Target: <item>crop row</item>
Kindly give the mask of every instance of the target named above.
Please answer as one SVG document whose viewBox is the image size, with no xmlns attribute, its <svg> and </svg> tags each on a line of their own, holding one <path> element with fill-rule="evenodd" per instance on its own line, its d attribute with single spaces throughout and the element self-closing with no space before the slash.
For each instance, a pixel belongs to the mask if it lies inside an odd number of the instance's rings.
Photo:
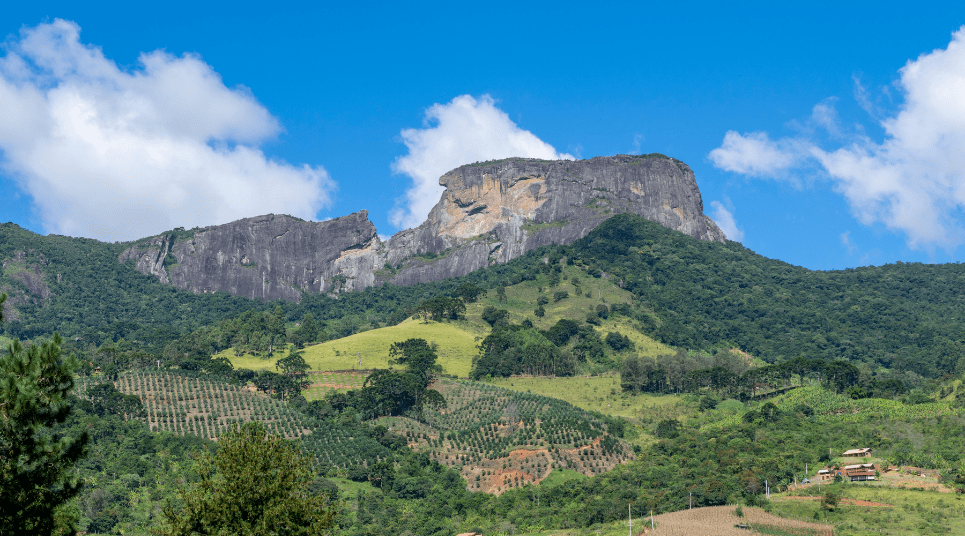
<svg viewBox="0 0 965 536">
<path fill-rule="evenodd" d="M 162 370 L 158 371 L 139 371 L 122 374 L 112 383 L 122 393 L 138 395 L 144 405 L 145 413 L 143 419 L 153 431 L 165 431 L 181 434 L 189 433 L 203 437 L 214 439 L 234 425 L 250 421 L 261 421 L 270 432 L 288 438 L 297 438 L 309 432 L 307 418 L 291 409 L 281 402 L 241 387 L 201 377 Z M 104 378 L 80 378 L 77 385 L 78 392 L 83 394 L 88 386 L 102 382 Z"/>
<path fill-rule="evenodd" d="M 447 406 L 439 410 L 424 410 L 418 420 L 404 417 L 391 417 L 380 419 L 379 423 L 405 438 L 411 446 L 427 453 L 442 464 L 461 469 L 470 489 L 500 493 L 506 489 L 541 481 L 555 468 L 567 468 L 589 475 L 605 472 L 630 457 L 630 451 L 623 442 L 608 434 L 606 424 L 568 403 L 547 397 L 513 391 L 481 383 L 444 380 L 435 385 L 447 400 Z"/>
<path fill-rule="evenodd" d="M 164 370 L 156 371 L 141 371 L 121 374 L 113 384 L 122 393 L 138 395 L 145 407 L 144 421 L 155 431 L 167 431 L 181 435 L 190 434 L 215 439 L 233 425 L 251 421 L 263 422 L 269 432 L 291 439 L 300 438 L 303 448 L 312 455 L 321 471 L 337 473 L 355 465 L 369 465 L 391 455 L 391 451 L 370 437 L 359 434 L 354 435 L 342 427 L 323 424 L 291 409 L 284 403 L 249 389 L 199 376 Z M 82 396 L 88 387 L 104 382 L 103 377 L 78 378 L 75 389 Z"/>
</svg>

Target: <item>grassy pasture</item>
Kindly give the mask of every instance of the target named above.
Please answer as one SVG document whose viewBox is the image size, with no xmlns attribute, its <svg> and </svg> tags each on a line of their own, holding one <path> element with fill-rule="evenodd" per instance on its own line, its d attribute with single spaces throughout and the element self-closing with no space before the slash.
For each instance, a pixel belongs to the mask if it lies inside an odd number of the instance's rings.
<svg viewBox="0 0 965 536">
<path fill-rule="evenodd" d="M 566 266 L 564 272 L 567 278 L 556 287 L 548 287 L 548 278 L 541 274 L 536 281 L 526 281 L 505 288 L 506 300 L 502 302 L 498 300 L 496 290 L 491 290 L 477 302 L 467 307 L 467 317 L 477 330 L 488 332 L 488 326 L 480 317 L 482 311 L 485 306 L 492 306 L 509 311 L 511 322 L 518 323 L 527 318 L 539 329 L 548 329 L 560 319 L 567 318 L 584 322 L 587 312 L 594 311 L 598 304 L 629 303 L 633 294 L 616 286 L 611 279 L 594 278 L 586 274 L 584 270 L 575 266 Z M 538 286 L 543 286 L 543 294 L 550 300 L 544 307 L 545 313 L 544 318 L 537 318 L 534 313 L 539 292 Z M 568 291 L 569 297 L 556 302 L 553 301 L 553 293 L 562 290 Z M 581 292 L 578 296 L 572 281 L 573 275 L 579 278 Z M 592 294 L 587 298 L 586 293 Z"/>
<path fill-rule="evenodd" d="M 621 393 L 619 374 L 612 374 L 590 377 L 560 377 L 556 378 L 520 377 L 493 379 L 490 383 L 497 386 L 521 392 L 529 392 L 566 401 L 584 410 L 595 411 L 608 415 L 623 417 L 637 423 L 647 423 L 669 418 L 681 419 L 693 413 L 697 405 L 680 396 L 639 394 L 633 395 Z"/>
<path fill-rule="evenodd" d="M 782 494 L 772 495 L 771 503 L 774 514 L 804 518 L 817 518 L 821 521 L 834 525 L 839 535 L 965 534 L 965 499 L 960 495 L 935 491 L 921 491 L 914 489 L 899 489 L 883 483 L 861 482 L 835 484 L 823 487 L 823 491 L 832 490 L 844 499 L 832 513 L 822 510 L 816 486 L 795 490 Z M 869 505 L 864 502 L 878 505 Z"/>
<path fill-rule="evenodd" d="M 301 393 L 309 401 L 323 398 L 329 393 L 335 391 L 345 391 L 362 387 L 366 378 L 368 373 L 364 371 L 351 371 L 329 372 L 316 371 L 311 373 L 309 377 L 312 385 Z"/>
<path fill-rule="evenodd" d="M 391 344 L 413 338 L 421 338 L 437 344 L 438 361 L 445 373 L 465 377 L 469 376 L 472 360 L 477 351 L 477 336 L 465 322 L 425 322 L 409 319 L 397 325 L 363 332 L 351 336 L 322 343 L 304 348 L 304 358 L 314 371 L 365 370 L 379 368 L 388 368 L 388 351 Z M 275 363 L 280 355 L 272 359 L 264 359 L 250 354 L 239 357 L 234 355 L 232 350 L 226 350 L 215 357 L 227 357 L 236 368 L 248 368 L 254 370 L 275 370 Z"/>
</svg>

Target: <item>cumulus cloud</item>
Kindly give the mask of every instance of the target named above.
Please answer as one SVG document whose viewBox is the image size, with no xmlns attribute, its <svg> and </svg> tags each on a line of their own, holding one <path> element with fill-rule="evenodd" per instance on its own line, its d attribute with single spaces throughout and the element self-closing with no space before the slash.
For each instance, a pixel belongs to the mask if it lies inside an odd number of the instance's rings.
<svg viewBox="0 0 965 536">
<path fill-rule="evenodd" d="M 711 217 L 717 225 L 724 233 L 729 240 L 740 242 L 744 239 L 744 231 L 738 227 L 736 221 L 732 212 L 719 201 L 711 201 L 711 207 L 715 210 Z"/>
<path fill-rule="evenodd" d="M 413 227 L 422 223 L 431 209 L 438 201 L 444 189 L 438 182 L 441 175 L 466 163 L 511 157 L 527 157 L 549 159 L 573 159 L 571 155 L 559 152 L 530 132 L 519 128 L 506 113 L 499 109 L 490 95 L 484 95 L 478 100 L 469 95 L 461 95 L 446 104 L 435 104 L 426 110 L 422 129 L 406 129 L 401 132 L 401 139 L 408 149 L 408 154 L 398 158 L 392 165 L 393 172 L 408 176 L 414 183 L 398 206 L 390 215 L 391 222 L 399 228 Z"/>
<path fill-rule="evenodd" d="M 752 176 L 772 176 L 793 167 L 798 159 L 797 151 L 793 148 L 798 145 L 791 140 L 772 141 L 766 132 L 756 132 L 741 134 L 735 131 L 728 131 L 725 135 L 722 146 L 713 150 L 709 155 L 715 166 L 724 170 Z"/>
<path fill-rule="evenodd" d="M 334 185 L 323 167 L 296 166 L 266 157 L 257 145 L 282 131 L 278 121 L 243 87 L 227 88 L 214 70 L 195 55 L 173 56 L 162 51 L 141 54 L 137 68 L 122 70 L 97 47 L 81 43 L 79 25 L 61 19 L 22 31 L 18 39 L 8 39 L 5 56 L 0 57 L 0 149 L 2 170 L 32 196 L 47 231 L 110 240 L 133 239 L 176 227 L 208 225 L 271 212 L 287 213 L 313 220 L 318 210 L 329 204 Z"/>
<path fill-rule="evenodd" d="M 947 48 L 935 50 L 908 62 L 901 70 L 897 86 L 904 100 L 892 114 L 875 111 L 885 135 L 880 143 L 869 138 L 859 129 L 843 146 L 824 150 L 812 139 L 786 138 L 770 143 L 766 134 L 758 133 L 751 137 L 772 150 L 769 154 L 758 150 L 739 150 L 746 137 L 728 131 L 721 147 L 711 152 L 711 158 L 719 168 L 749 175 L 760 175 L 755 170 L 773 168 L 776 162 L 799 166 L 807 159 L 819 165 L 848 201 L 856 217 L 865 224 L 881 223 L 906 235 L 908 244 L 912 248 L 942 247 L 948 249 L 961 245 L 964 237 L 962 215 L 965 207 L 965 111 L 965 26 L 954 32 Z M 865 89 L 856 93 L 860 105 L 869 107 Z"/>
</svg>

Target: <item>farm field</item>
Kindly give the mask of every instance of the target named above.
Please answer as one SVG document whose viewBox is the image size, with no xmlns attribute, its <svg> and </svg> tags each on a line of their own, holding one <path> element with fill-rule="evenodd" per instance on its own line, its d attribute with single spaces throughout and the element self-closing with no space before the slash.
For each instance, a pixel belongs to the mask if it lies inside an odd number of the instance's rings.
<svg viewBox="0 0 965 536">
<path fill-rule="evenodd" d="M 624 417 L 636 423 L 647 423 L 671 418 L 682 419 L 696 411 L 697 404 L 682 396 L 641 394 L 633 395 L 621 393 L 619 373 L 612 374 L 588 377 L 559 377 L 555 378 L 519 377 L 492 379 L 489 383 L 507 389 L 557 398 L 587 411 L 596 411 L 606 415 Z"/>
<path fill-rule="evenodd" d="M 182 435 L 191 434 L 210 439 L 214 439 L 233 425 L 251 421 L 261 421 L 270 432 L 291 439 L 299 437 L 310 432 L 303 416 L 290 409 L 287 404 L 243 387 L 164 370 L 146 372 L 140 371 L 121 374 L 113 384 L 122 393 L 137 395 L 142 401 L 146 414 L 144 418 L 152 431 L 165 431 Z M 87 387 L 104 382 L 102 377 L 78 378 L 75 389 L 83 394 Z"/>
<path fill-rule="evenodd" d="M 191 434 L 214 440 L 233 425 L 251 421 L 263 422 L 269 432 L 291 439 L 300 438 L 305 449 L 312 453 L 322 473 L 334 471 L 363 463 L 370 464 L 391 455 L 389 450 L 370 437 L 364 436 L 357 437 L 341 427 L 328 424 L 320 426 L 313 419 L 293 410 L 285 403 L 246 388 L 172 371 L 156 371 L 152 370 L 121 374 L 113 384 L 120 392 L 137 395 L 142 401 L 146 411 L 144 419 L 153 431 L 166 431 L 180 435 Z M 102 377 L 87 377 L 77 379 L 75 388 L 78 393 L 83 393 L 87 387 L 104 382 Z"/>
<path fill-rule="evenodd" d="M 368 371 L 349 371 L 314 371 L 309 373 L 311 384 L 309 388 L 302 391 L 303 396 L 309 401 L 322 399 L 331 392 L 344 391 L 363 387 L 365 379 L 368 375 Z"/>
<path fill-rule="evenodd" d="M 437 345 L 438 363 L 442 366 L 445 373 L 468 378 L 473 356 L 477 353 L 477 335 L 463 322 L 430 322 L 426 324 L 418 320 L 409 319 L 397 325 L 372 330 L 306 347 L 304 351 L 304 358 L 314 371 L 368 370 L 378 368 L 388 368 L 388 351 L 391 344 L 413 338 L 420 338 Z M 254 370 L 275 370 L 275 363 L 281 356 L 271 359 L 266 359 L 250 354 L 239 357 L 230 349 L 214 356 L 228 358 L 236 368 L 248 368 Z"/>
<path fill-rule="evenodd" d="M 822 510 L 817 487 L 811 487 L 773 495 L 771 499 L 772 510 L 775 514 L 807 518 L 820 517 L 822 521 L 834 525 L 839 535 L 965 534 L 965 500 L 961 495 L 932 490 L 902 489 L 881 483 L 857 482 L 836 484 L 822 487 L 824 491 L 830 489 L 840 496 L 839 506 L 832 512 Z"/>
<path fill-rule="evenodd" d="M 633 529 L 632 534 L 652 536 L 752 536 L 757 535 L 780 536 L 833 536 L 839 533 L 830 524 L 785 518 L 767 512 L 759 508 L 742 507 L 743 519 L 736 515 L 736 506 L 713 506 L 653 515 L 655 529 L 651 530 L 651 518 L 647 512 L 638 511 L 634 506 Z M 517 536 L 624 536 L 628 534 L 627 519 L 622 521 L 604 524 L 582 529 L 562 529 L 532 532 L 517 532 Z M 750 528 L 737 528 L 739 523 L 745 523 Z"/>
<path fill-rule="evenodd" d="M 415 450 L 427 452 L 436 461 L 459 470 L 468 483 L 468 489 L 498 494 L 508 489 L 541 482 L 557 469 L 569 469 L 560 478 L 600 474 L 632 458 L 632 451 L 625 442 L 609 434 L 605 423 L 566 402 L 533 394 L 521 393 L 483 383 L 451 380 L 439 381 L 436 387 L 447 399 L 447 407 L 441 411 L 425 410 L 422 423 L 406 417 L 383 417 L 376 422 L 404 436 Z"/>
</svg>

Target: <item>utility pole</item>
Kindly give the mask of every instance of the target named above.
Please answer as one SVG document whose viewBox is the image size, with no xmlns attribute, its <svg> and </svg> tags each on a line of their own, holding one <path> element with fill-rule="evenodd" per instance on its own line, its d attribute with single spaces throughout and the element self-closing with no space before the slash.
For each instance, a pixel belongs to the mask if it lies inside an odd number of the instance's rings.
<svg viewBox="0 0 965 536">
<path fill-rule="evenodd" d="M 632 536 L 633 533 L 632 528 L 632 519 L 631 508 L 631 504 L 628 503 L 628 519 L 629 535 Z"/>
<path fill-rule="evenodd" d="M 651 530 L 654 530 L 655 526 L 654 521 L 652 508 L 650 512 L 651 522 Z"/>
<path fill-rule="evenodd" d="M 692 509 L 692 492 L 690 492 L 689 495 L 689 509 Z"/>
</svg>

